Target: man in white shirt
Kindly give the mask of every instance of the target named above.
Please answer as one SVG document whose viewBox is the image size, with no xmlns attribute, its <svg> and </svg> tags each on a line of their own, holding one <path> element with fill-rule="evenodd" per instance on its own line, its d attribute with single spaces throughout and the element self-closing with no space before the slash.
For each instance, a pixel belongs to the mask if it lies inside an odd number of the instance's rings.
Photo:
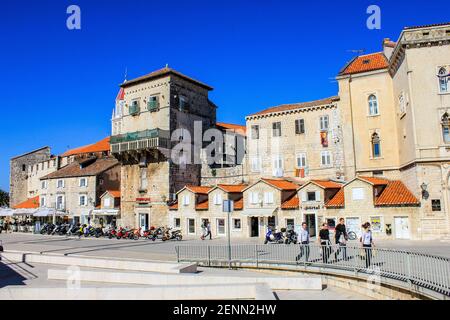
<svg viewBox="0 0 450 320">
<path fill-rule="evenodd" d="M 309 243 L 310 236 L 309 235 L 307 224 L 304 221 L 302 224 L 302 229 L 300 230 L 299 239 L 299 243 L 301 244 L 300 249 L 300 254 L 296 257 L 296 261 L 298 261 L 303 257 L 301 256 L 305 255 L 305 262 L 308 262 L 310 252 Z"/>
</svg>

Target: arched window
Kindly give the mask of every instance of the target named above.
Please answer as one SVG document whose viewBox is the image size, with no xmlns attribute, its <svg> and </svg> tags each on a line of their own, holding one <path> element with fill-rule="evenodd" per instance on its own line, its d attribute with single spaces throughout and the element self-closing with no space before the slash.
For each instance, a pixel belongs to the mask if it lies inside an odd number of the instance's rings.
<svg viewBox="0 0 450 320">
<path fill-rule="evenodd" d="M 379 135 L 377 133 L 373 133 L 372 136 L 371 140 L 372 148 L 372 154 L 374 158 L 380 157 L 381 156 L 380 141 Z"/>
<path fill-rule="evenodd" d="M 373 95 L 373 94 L 368 97 L 369 113 L 371 115 L 377 115 L 379 114 L 378 109 L 378 101 L 376 95 Z"/>
<path fill-rule="evenodd" d="M 450 118 L 448 114 L 449 113 L 444 113 L 444 114 L 441 119 L 442 131 L 443 139 L 444 143 L 450 143 Z"/>
<path fill-rule="evenodd" d="M 447 93 L 448 91 L 448 82 L 449 74 L 447 70 L 443 67 L 441 68 L 440 68 L 438 73 L 439 83 L 439 88 L 441 93 Z"/>
</svg>

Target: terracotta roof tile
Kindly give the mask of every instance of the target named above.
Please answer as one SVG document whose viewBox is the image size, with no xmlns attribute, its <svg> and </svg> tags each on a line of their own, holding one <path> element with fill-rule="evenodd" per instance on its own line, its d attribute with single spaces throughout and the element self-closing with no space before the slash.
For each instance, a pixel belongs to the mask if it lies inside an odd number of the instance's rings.
<svg viewBox="0 0 450 320">
<path fill-rule="evenodd" d="M 79 162 L 74 162 L 60 169 L 41 178 L 41 180 L 63 178 L 79 177 L 88 176 L 94 176 L 99 174 L 119 164 L 117 160 L 113 158 L 100 158 L 102 159 L 97 159 L 90 164 L 85 166 L 81 167 Z"/>
<path fill-rule="evenodd" d="M 107 190 L 108 193 L 114 198 L 120 198 L 121 196 L 121 192 L 118 190 Z"/>
<path fill-rule="evenodd" d="M 69 150 L 64 153 L 60 156 L 65 157 L 75 155 L 83 154 L 87 153 L 106 152 L 110 150 L 110 137 L 107 137 L 93 144 L 88 145 Z"/>
<path fill-rule="evenodd" d="M 378 206 L 401 205 L 419 205 L 420 202 L 409 190 L 401 181 L 395 180 L 397 181 L 390 181 L 382 192 L 380 196 L 375 200 L 375 205 Z"/>
<path fill-rule="evenodd" d="M 35 196 L 37 197 L 30 198 L 23 202 L 13 207 L 13 209 L 34 209 L 39 208 L 40 204 L 39 203 L 39 196 Z"/>
<path fill-rule="evenodd" d="M 207 194 L 212 188 L 213 187 L 205 186 L 197 186 L 187 185 L 186 188 L 187 189 L 194 193 L 199 194 Z"/>
<path fill-rule="evenodd" d="M 229 124 L 230 123 L 217 122 L 216 125 L 219 129 L 228 130 L 232 130 L 234 131 L 237 133 L 240 131 L 245 134 L 246 130 L 246 126 L 245 125 Z"/>
<path fill-rule="evenodd" d="M 265 178 L 261 179 L 261 180 L 281 190 L 286 191 L 293 190 L 297 190 L 299 187 L 299 185 L 284 179 L 263 179 Z"/>
<path fill-rule="evenodd" d="M 217 187 L 228 193 L 241 193 L 249 185 L 243 184 L 238 184 L 234 185 L 226 184 L 218 184 Z"/>
<path fill-rule="evenodd" d="M 341 185 L 343 184 L 328 180 L 311 180 L 311 182 L 316 184 L 325 189 L 339 189 L 343 186 Z"/>
<path fill-rule="evenodd" d="M 173 204 L 169 206 L 169 210 L 178 210 L 178 202 L 177 202 L 173 203 Z"/>
<path fill-rule="evenodd" d="M 389 64 L 386 56 L 381 52 L 365 55 L 360 56 L 354 59 L 346 65 L 343 69 L 339 74 L 342 75 L 354 74 L 359 73 L 373 71 L 388 68 Z"/>
<path fill-rule="evenodd" d="M 208 199 L 205 200 L 196 204 L 195 209 L 198 210 L 208 210 L 209 208 L 209 203 Z"/>
<path fill-rule="evenodd" d="M 262 111 L 249 115 L 248 117 L 261 115 L 280 112 L 293 110 L 311 107 L 318 106 L 327 105 L 339 100 L 339 96 L 333 96 L 333 97 L 307 102 L 279 105 L 280 106 L 271 107 Z"/>
<path fill-rule="evenodd" d="M 445 23 L 431 24 L 418 26 L 404 27 L 404 30 L 418 29 L 422 28 L 426 28 L 442 26 L 450 25 L 450 22 Z"/>
<path fill-rule="evenodd" d="M 325 205 L 328 208 L 341 208 L 345 206 L 345 199 L 344 192 L 344 188 L 342 187 L 336 194 L 335 196 L 328 201 Z"/>
<path fill-rule="evenodd" d="M 381 178 L 373 177 L 367 177 L 359 176 L 358 178 L 370 183 L 370 184 L 375 185 L 387 185 L 389 182 L 389 180 Z"/>
<path fill-rule="evenodd" d="M 299 199 L 297 194 L 295 194 L 281 204 L 281 209 L 287 210 L 292 209 L 298 209 L 299 207 Z"/>
<path fill-rule="evenodd" d="M 154 79 L 165 76 L 171 75 L 175 75 L 188 81 L 196 84 L 208 90 L 213 90 L 213 88 L 199 81 L 189 77 L 171 68 L 167 67 L 160 69 L 143 76 L 130 80 L 127 81 L 122 84 L 121 83 L 121 87 L 125 87 L 144 81 Z"/>
</svg>

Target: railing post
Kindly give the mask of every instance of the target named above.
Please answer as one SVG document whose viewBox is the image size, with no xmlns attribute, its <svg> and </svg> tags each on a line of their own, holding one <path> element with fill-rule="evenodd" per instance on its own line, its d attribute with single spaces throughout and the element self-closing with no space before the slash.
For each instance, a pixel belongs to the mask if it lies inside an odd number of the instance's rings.
<svg viewBox="0 0 450 320">
<path fill-rule="evenodd" d="M 411 264 L 411 259 L 410 252 L 406 252 L 406 257 L 407 275 L 407 281 L 409 284 L 411 290 L 412 287 L 412 282 L 411 275 L 412 277 Z"/>
<path fill-rule="evenodd" d="M 255 247 L 255 251 L 256 263 L 256 267 L 259 268 L 259 257 L 258 250 L 258 246 L 256 243 Z"/>
<path fill-rule="evenodd" d="M 211 260 L 210 247 L 211 246 L 207 245 L 208 260 L 208 265 L 210 268 L 211 264 Z"/>
<path fill-rule="evenodd" d="M 179 248 L 177 245 L 175 248 L 177 256 L 177 262 L 179 263 L 180 262 L 179 253 Z"/>
</svg>

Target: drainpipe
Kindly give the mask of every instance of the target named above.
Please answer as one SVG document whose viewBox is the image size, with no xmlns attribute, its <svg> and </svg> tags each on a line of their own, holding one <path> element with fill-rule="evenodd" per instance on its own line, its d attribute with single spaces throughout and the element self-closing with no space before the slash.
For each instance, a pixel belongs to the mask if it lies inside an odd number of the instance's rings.
<svg viewBox="0 0 450 320">
<path fill-rule="evenodd" d="M 355 137 L 354 127 L 353 110 L 352 95 L 351 84 L 352 80 L 352 76 L 350 74 L 348 83 L 349 93 L 350 112 L 351 118 L 352 138 L 353 157 L 354 165 L 353 163 L 354 169 L 354 176 L 356 176 L 356 155 L 355 140 L 354 135 Z"/>
</svg>

